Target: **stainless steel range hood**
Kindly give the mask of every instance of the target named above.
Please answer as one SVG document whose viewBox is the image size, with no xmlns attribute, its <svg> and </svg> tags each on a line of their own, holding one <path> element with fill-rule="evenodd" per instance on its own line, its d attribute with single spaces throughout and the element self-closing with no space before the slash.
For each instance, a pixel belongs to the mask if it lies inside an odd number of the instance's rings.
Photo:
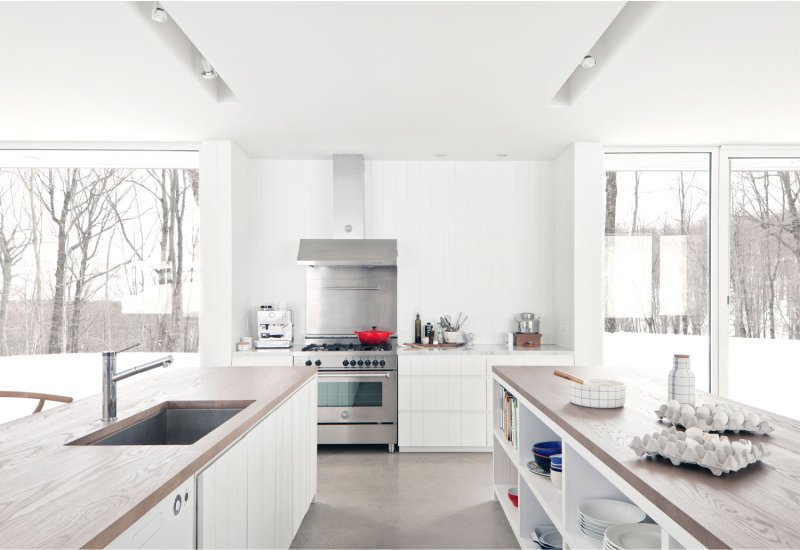
<svg viewBox="0 0 800 550">
<path fill-rule="evenodd" d="M 316 266 L 397 266 L 397 242 L 393 239 L 364 239 L 364 217 L 365 168 L 363 155 L 357 154 L 333 154 L 333 218 L 334 230 L 332 239 L 301 239 L 298 254 L 298 264 Z"/>
<path fill-rule="evenodd" d="M 301 239 L 298 255 L 298 264 L 305 265 L 328 266 L 397 266 L 397 241 L 393 239 Z"/>
</svg>

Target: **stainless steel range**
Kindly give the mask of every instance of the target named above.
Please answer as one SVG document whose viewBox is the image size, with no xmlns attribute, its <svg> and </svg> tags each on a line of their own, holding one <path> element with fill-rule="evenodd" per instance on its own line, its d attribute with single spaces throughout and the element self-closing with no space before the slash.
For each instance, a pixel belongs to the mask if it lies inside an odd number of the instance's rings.
<svg viewBox="0 0 800 550">
<path fill-rule="evenodd" d="M 318 379 L 318 439 L 320 443 L 337 444 L 364 443 L 386 443 L 392 453 L 397 442 L 397 356 L 393 343 L 382 346 L 366 346 L 350 339 L 341 338 L 332 340 L 328 339 L 310 343 L 303 348 L 303 353 L 295 356 L 295 365 L 317 366 L 319 370 Z"/>
<path fill-rule="evenodd" d="M 334 235 L 335 239 L 302 239 L 299 244 L 298 264 L 306 266 L 306 347 L 295 358 L 295 365 L 317 366 L 319 370 L 318 407 L 318 442 L 323 444 L 360 443 L 386 443 L 391 453 L 397 443 L 397 367 L 396 342 L 383 346 L 361 346 L 353 331 L 365 331 L 375 327 L 380 331 L 397 332 L 397 241 L 392 239 L 364 239 L 364 193 L 365 185 L 364 158 L 360 155 L 333 155 Z"/>
</svg>

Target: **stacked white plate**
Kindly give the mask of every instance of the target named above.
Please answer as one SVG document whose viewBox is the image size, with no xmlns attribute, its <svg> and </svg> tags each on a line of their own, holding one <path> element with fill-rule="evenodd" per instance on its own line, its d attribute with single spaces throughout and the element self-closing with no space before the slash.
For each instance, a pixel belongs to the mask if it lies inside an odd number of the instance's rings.
<svg viewBox="0 0 800 550">
<path fill-rule="evenodd" d="M 597 540 L 604 540 L 604 536 L 607 529 L 612 526 L 622 524 L 635 524 L 640 523 L 646 519 L 646 515 L 641 509 L 634 505 L 623 501 L 608 499 L 591 499 L 580 502 L 578 506 L 578 518 L 581 531 L 586 535 Z"/>
<path fill-rule="evenodd" d="M 631 524 L 621 524 L 610 526 L 605 532 L 603 543 L 604 550 L 657 550 L 661 548 L 661 530 L 658 525 L 645 523 L 633 523 Z"/>
</svg>

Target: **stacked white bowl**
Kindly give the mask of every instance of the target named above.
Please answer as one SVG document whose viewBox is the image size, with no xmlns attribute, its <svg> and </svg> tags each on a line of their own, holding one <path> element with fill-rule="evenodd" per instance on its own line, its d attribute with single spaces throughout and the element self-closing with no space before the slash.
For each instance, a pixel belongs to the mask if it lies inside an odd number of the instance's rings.
<svg viewBox="0 0 800 550">
<path fill-rule="evenodd" d="M 657 550 L 661 548 L 661 530 L 658 525 L 647 523 L 631 523 L 629 524 L 621 524 L 610 526 L 605 532 L 603 543 L 604 550 Z"/>
<path fill-rule="evenodd" d="M 605 531 L 612 526 L 622 524 L 634 524 L 643 522 L 647 516 L 640 508 L 627 502 L 610 499 L 588 499 L 578 504 L 578 516 L 580 529 L 586 535 L 597 540 L 604 540 Z"/>
</svg>

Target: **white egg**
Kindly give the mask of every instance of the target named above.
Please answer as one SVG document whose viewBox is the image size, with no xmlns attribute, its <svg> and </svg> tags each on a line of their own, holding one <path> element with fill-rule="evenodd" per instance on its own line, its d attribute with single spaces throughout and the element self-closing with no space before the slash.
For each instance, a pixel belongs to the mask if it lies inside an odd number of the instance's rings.
<svg viewBox="0 0 800 550">
<path fill-rule="evenodd" d="M 716 411 L 713 417 L 713 422 L 715 426 L 724 426 L 728 424 L 729 419 L 727 413 L 723 411 Z"/>
<path fill-rule="evenodd" d="M 710 416 L 710 412 L 708 407 L 704 405 L 702 405 L 696 409 L 695 413 L 698 418 L 700 418 L 704 419 L 709 417 Z"/>
<path fill-rule="evenodd" d="M 743 425 L 745 421 L 745 415 L 740 411 L 734 411 L 730 414 L 730 418 L 729 422 L 735 427 L 738 427 Z"/>
<path fill-rule="evenodd" d="M 760 423 L 761 419 L 760 420 L 760 415 L 754 411 L 750 411 L 745 415 L 745 419 L 748 423 L 753 425 L 756 426 Z"/>
</svg>

